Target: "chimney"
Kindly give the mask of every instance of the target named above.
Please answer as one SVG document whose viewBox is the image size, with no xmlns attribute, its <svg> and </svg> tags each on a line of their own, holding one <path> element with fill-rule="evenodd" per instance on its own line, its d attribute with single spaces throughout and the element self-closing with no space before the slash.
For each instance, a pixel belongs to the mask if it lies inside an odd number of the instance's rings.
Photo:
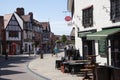
<svg viewBox="0 0 120 80">
<path fill-rule="evenodd" d="M 0 16 L 0 28 L 2 28 L 3 30 L 4 26 L 4 17 L 2 16 Z"/>
<path fill-rule="evenodd" d="M 20 16 L 24 15 L 24 8 L 17 8 L 16 11 L 16 13 Z"/>
<path fill-rule="evenodd" d="M 33 13 L 31 12 L 29 12 L 29 14 L 31 18 L 32 21 L 33 19 Z"/>
<path fill-rule="evenodd" d="M 2 41 L 4 37 L 4 17 L 2 16 L 0 16 L 0 37 Z"/>
</svg>

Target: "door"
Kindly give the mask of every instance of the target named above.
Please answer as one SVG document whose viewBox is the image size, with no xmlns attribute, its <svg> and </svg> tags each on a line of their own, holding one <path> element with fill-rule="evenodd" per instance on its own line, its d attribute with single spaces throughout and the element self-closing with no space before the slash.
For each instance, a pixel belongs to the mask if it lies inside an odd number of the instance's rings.
<svg viewBox="0 0 120 80">
<path fill-rule="evenodd" d="M 12 43 L 11 49 L 12 47 L 12 55 L 15 55 L 16 53 L 16 43 Z"/>
<path fill-rule="evenodd" d="M 111 47 L 112 45 L 111 50 L 111 65 L 116 67 L 120 67 L 120 48 L 119 44 L 120 46 L 120 41 L 118 40 L 111 40 Z"/>
<path fill-rule="evenodd" d="M 83 58 L 86 59 L 88 58 L 85 56 L 90 55 L 94 55 L 95 54 L 95 50 L 94 41 L 92 40 L 85 40 L 87 41 L 83 41 Z"/>
</svg>

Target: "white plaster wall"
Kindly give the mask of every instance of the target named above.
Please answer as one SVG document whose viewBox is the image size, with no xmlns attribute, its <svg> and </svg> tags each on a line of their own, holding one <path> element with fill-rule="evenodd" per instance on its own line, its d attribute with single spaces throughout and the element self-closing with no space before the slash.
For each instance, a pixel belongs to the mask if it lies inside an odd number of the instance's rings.
<svg viewBox="0 0 120 80">
<path fill-rule="evenodd" d="M 14 14 L 17 19 L 17 21 L 18 21 L 21 28 L 22 30 L 23 28 L 23 21 L 15 12 Z"/>
<path fill-rule="evenodd" d="M 102 27 L 103 28 L 115 26 L 119 26 L 120 24 L 120 22 L 112 23 L 110 19 L 110 0 L 75 0 L 75 11 L 74 18 L 76 19 L 74 19 L 79 26 L 81 30 L 82 31 L 86 30 L 95 29 L 99 30 L 100 28 L 100 31 Z M 93 5 L 93 9 L 94 7 L 93 12 L 93 18 L 94 22 L 93 20 L 94 24 L 93 27 L 88 28 L 84 28 L 82 25 L 82 9 L 86 8 L 90 6 Z M 106 9 L 104 8 L 102 7 L 106 7 Z M 77 17 L 78 15 L 79 17 L 79 18 Z M 107 13 L 106 11 L 107 9 Z M 80 20 L 78 19 L 80 18 Z"/>
<path fill-rule="evenodd" d="M 29 44 L 30 46 L 30 50 L 33 51 L 32 48 L 32 42 L 23 42 L 23 51 L 25 48 L 25 44 L 27 44 L 27 51 L 25 52 L 29 52 Z"/>
<path fill-rule="evenodd" d="M 27 34 L 25 30 L 23 30 L 23 39 L 26 39 L 27 38 Z"/>
<path fill-rule="evenodd" d="M 110 19 L 110 0 L 75 0 L 75 11 L 73 17 L 74 26 L 77 27 L 79 27 L 80 31 L 83 31 L 95 29 L 98 31 L 102 30 L 102 28 L 105 28 L 115 26 L 119 26 L 120 24 L 120 22 L 114 23 L 113 24 L 111 20 Z M 93 5 L 93 27 L 85 28 L 82 26 L 82 9 L 84 9 L 90 6 Z M 78 38 L 77 30 L 76 28 L 75 40 L 76 38 L 75 42 L 76 40 L 75 44 L 76 48 L 77 48 L 81 51 L 79 52 L 82 53 L 82 42 L 80 38 Z M 101 62 L 102 65 L 107 63 L 107 59 L 99 56 L 97 58 L 97 62 Z M 95 44 L 95 48 L 97 56 L 98 54 L 98 42 L 96 41 Z"/>
<path fill-rule="evenodd" d="M 75 48 L 79 50 L 80 54 L 81 57 L 82 55 L 83 52 L 82 51 L 82 42 L 81 38 L 78 37 L 77 28 L 75 26 Z"/>
</svg>

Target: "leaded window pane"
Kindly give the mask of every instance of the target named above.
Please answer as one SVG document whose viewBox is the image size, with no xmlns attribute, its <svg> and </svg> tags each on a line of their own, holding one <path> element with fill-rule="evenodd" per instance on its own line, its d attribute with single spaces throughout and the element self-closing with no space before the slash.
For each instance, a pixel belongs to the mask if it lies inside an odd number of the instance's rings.
<svg viewBox="0 0 120 80">
<path fill-rule="evenodd" d="M 94 26 L 93 25 L 93 6 L 90 7 L 86 9 L 83 9 L 83 12 L 82 23 L 85 28 L 88 27 Z"/>
</svg>

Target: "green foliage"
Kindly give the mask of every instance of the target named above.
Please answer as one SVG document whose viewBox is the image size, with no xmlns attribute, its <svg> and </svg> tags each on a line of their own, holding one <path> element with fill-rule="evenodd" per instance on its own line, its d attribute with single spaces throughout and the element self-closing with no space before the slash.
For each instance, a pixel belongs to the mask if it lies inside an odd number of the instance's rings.
<svg viewBox="0 0 120 80">
<path fill-rule="evenodd" d="M 64 43 L 68 40 L 67 39 L 66 35 L 62 35 L 61 41 Z"/>
</svg>

